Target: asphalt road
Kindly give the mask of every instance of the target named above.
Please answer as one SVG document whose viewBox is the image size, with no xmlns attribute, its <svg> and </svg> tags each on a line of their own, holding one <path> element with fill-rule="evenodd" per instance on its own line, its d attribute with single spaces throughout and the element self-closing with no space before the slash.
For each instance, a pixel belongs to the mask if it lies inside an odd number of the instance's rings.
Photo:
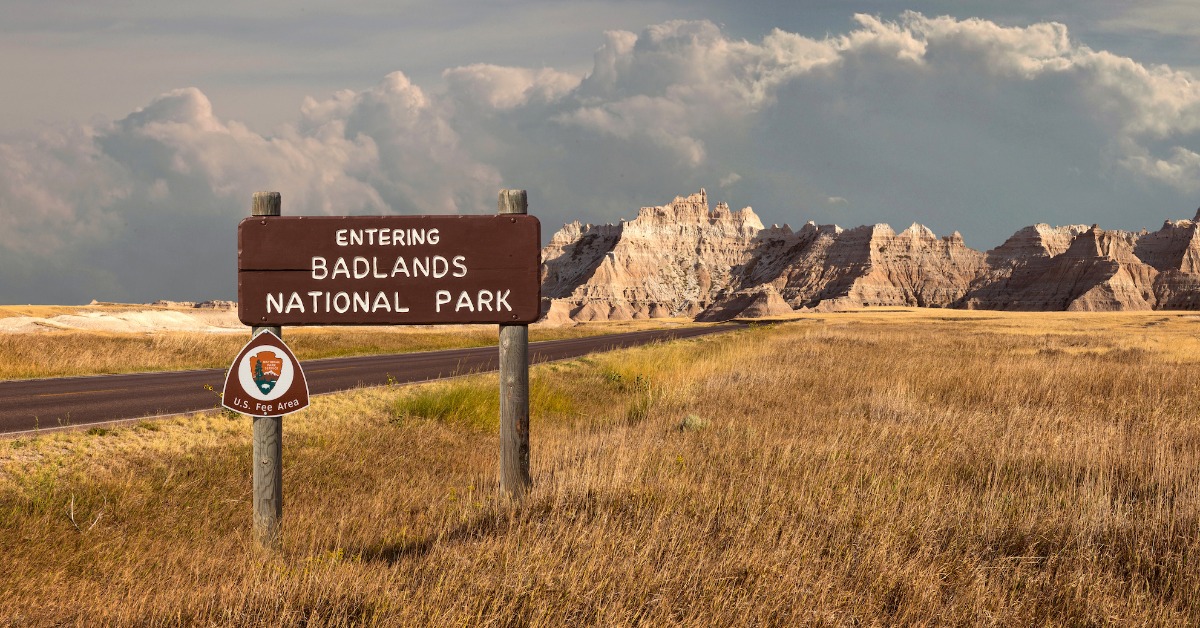
<svg viewBox="0 0 1200 628">
<path fill-rule="evenodd" d="M 0 434 L 209 410 L 219 406 L 219 394 L 224 382 L 225 369 L 200 370 L 0 381 Z M 360 387 L 414 382 L 496 370 L 498 361 L 497 346 L 414 353 L 311 360 L 301 362 L 312 394 L 323 394 Z M 536 363 L 571 358 L 591 353 L 667 340 L 726 332 L 742 326 L 726 325 L 646 331 L 530 343 L 530 361 Z"/>
</svg>

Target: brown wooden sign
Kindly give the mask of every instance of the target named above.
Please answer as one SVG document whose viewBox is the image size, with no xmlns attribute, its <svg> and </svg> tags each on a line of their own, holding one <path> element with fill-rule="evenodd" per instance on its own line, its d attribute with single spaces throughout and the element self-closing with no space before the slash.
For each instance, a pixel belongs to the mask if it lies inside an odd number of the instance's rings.
<svg viewBox="0 0 1200 628">
<path fill-rule="evenodd" d="M 277 217 L 243 219 L 238 228 L 239 247 L 238 290 L 239 318 L 247 325 L 352 325 L 472 323 L 532 323 L 540 316 L 540 224 L 536 217 L 525 215 L 473 215 L 467 216 Z"/>
<path fill-rule="evenodd" d="M 254 416 L 279 416 L 300 410 L 309 405 L 309 395 L 307 383 L 299 361 L 282 340 L 270 331 L 264 331 L 254 336 L 241 350 L 229 370 L 222 394 L 222 406 L 235 411 Z"/>
</svg>

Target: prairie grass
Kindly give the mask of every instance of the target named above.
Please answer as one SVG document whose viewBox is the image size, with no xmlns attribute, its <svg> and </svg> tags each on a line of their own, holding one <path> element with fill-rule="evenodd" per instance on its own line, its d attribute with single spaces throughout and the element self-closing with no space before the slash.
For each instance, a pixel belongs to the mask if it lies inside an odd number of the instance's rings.
<svg viewBox="0 0 1200 628">
<path fill-rule="evenodd" d="M 226 367 L 249 337 L 248 327 L 246 334 L 193 332 L 123 333 L 87 331 L 59 331 L 47 333 L 0 333 L 0 379 L 14 379 Z M 497 328 L 494 324 L 447 327 L 383 327 L 365 328 L 343 327 L 289 328 L 284 329 L 284 339 L 301 360 L 308 359 L 474 347 L 497 344 Z M 589 324 L 560 328 L 535 326 L 530 329 L 531 341 L 559 339 L 681 325 L 680 320 L 654 320 Z"/>
<path fill-rule="evenodd" d="M 316 399 L 312 407 L 284 420 L 284 551 L 276 557 L 257 553 L 250 534 L 249 419 L 207 414 L 90 434 L 75 432 L 0 443 L 0 624 L 119 625 L 897 625 L 1198 625 L 1200 616 L 1200 455 L 1198 318 L 1182 315 L 1025 315 L 909 311 L 813 315 L 724 335 L 631 349 L 533 368 L 532 493 L 523 504 L 511 504 L 496 493 L 495 376 L 476 376 L 422 386 L 368 389 Z"/>
</svg>

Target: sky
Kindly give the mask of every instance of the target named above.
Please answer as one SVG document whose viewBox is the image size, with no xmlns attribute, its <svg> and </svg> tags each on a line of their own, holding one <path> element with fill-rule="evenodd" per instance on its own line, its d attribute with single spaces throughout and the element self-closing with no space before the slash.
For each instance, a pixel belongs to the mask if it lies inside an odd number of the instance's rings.
<svg viewBox="0 0 1200 628">
<path fill-rule="evenodd" d="M 0 303 L 233 299 L 236 295 L 236 228 L 256 190 L 280 191 L 285 215 L 493 213 L 500 188 L 525 188 L 546 240 L 564 222 L 613 222 L 705 187 L 711 201 L 753 207 L 766 224 L 924 224 L 943 236 L 957 230 L 974 249 L 991 249 L 1021 227 L 1039 222 L 1153 230 L 1166 219 L 1192 218 L 1200 201 L 1200 14 L 1193 0 L 1009 2 L 614 0 L 566 2 L 552 0 L 333 2 L 321 0 L 194 3 L 0 0 L 0 289 Z"/>
</svg>

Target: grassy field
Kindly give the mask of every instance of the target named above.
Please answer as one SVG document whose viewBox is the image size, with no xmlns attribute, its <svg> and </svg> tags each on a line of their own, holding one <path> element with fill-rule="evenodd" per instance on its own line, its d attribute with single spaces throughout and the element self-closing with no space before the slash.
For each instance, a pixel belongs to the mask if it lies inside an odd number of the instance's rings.
<svg viewBox="0 0 1200 628">
<path fill-rule="evenodd" d="M 47 333 L 0 333 L 0 380 L 64 376 L 226 367 L 249 338 L 248 328 L 246 334 L 183 332 L 136 333 L 61 331 Z M 284 328 L 284 339 L 300 359 L 422 351 L 492 345 L 497 343 L 498 330 L 494 324 L 446 327 L 342 327 Z M 686 323 L 673 318 L 579 325 L 574 327 L 530 327 L 530 341 L 547 340 L 675 326 Z"/>
<path fill-rule="evenodd" d="M 0 625 L 580 625 L 1198 625 L 1200 615 L 1200 316 L 1169 314 L 1015 314 L 921 311 L 807 315 L 793 322 L 534 367 L 532 381 L 532 495 L 522 504 L 509 504 L 496 493 L 496 379 L 486 375 L 415 387 L 380 388 L 318 398 L 311 408 L 284 420 L 284 552 L 277 557 L 255 553 L 250 533 L 250 427 L 246 418 L 215 414 L 124 428 L 0 442 Z"/>
</svg>

